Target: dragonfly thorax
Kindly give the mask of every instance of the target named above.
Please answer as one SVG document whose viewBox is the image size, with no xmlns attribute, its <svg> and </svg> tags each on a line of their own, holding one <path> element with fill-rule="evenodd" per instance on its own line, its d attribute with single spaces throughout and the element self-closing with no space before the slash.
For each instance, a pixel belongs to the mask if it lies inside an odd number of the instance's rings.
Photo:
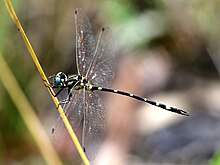
<svg viewBox="0 0 220 165">
<path fill-rule="evenodd" d="M 77 90 L 84 89 L 85 87 L 86 90 L 90 90 L 92 87 L 92 83 L 85 78 L 87 77 L 82 77 L 78 76 L 78 82 L 75 84 L 74 89 Z"/>
</svg>

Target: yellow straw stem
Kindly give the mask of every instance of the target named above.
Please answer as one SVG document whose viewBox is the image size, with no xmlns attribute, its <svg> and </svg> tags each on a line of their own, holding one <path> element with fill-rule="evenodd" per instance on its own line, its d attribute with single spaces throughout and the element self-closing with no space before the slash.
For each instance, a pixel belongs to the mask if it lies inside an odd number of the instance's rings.
<svg viewBox="0 0 220 165">
<path fill-rule="evenodd" d="M 10 0 L 5 0 L 5 3 L 9 12 L 9 13 L 17 27 L 26 45 L 33 60 L 42 78 L 45 82 L 43 82 L 48 84 L 49 82 L 41 66 L 33 49 L 24 31 L 14 10 Z M 50 90 L 48 87 L 48 92 L 49 92 L 56 106 L 57 107 L 61 117 L 70 135 L 79 153 L 85 165 L 89 165 L 89 162 L 74 132 L 61 106 L 59 106 L 59 103 L 56 97 L 53 96 L 50 91 L 51 87 Z"/>
<path fill-rule="evenodd" d="M 25 96 L 18 84 L 15 78 L 9 68 L 7 64 L 1 54 L 0 55 L 0 62 L 1 70 L 0 79 L 2 83 L 8 92 L 13 101 L 17 107 L 28 129 L 32 135 L 38 147 L 47 163 L 51 165 L 62 165 L 61 160 L 60 160 L 49 139 L 46 132 L 45 132 L 43 127 L 40 122 L 32 107 Z"/>
</svg>

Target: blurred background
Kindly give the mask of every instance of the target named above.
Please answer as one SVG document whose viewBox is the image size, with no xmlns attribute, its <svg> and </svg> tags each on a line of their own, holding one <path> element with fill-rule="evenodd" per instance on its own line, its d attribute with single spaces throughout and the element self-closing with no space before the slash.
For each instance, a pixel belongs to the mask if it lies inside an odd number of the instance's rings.
<svg viewBox="0 0 220 165">
<path fill-rule="evenodd" d="M 103 26 L 110 26 L 114 36 L 116 52 L 116 63 L 115 78 L 111 85 L 114 89 L 127 91 L 172 106 L 191 112 L 189 117 L 178 115 L 129 98 L 112 94 L 104 94 L 104 98 L 107 112 L 107 122 L 103 143 L 94 164 L 134 165 L 151 164 L 218 164 L 219 156 L 218 152 L 220 141 L 220 86 L 219 82 L 220 64 L 220 48 L 219 44 L 220 38 L 220 0 L 209 1 L 203 0 L 156 0 L 152 1 L 144 0 L 81 1 L 71 0 L 66 1 L 50 0 L 41 1 L 33 0 L 20 0 L 12 2 L 24 29 L 34 49 L 47 76 L 62 71 L 69 74 L 76 73 L 75 54 L 75 36 L 74 9 L 79 7 L 83 9 L 89 18 L 97 40 L 100 31 Z M 56 107 L 47 91 L 37 70 L 17 29 L 7 11 L 3 1 L 0 1 L 0 50 L 10 68 L 35 111 L 52 142 L 51 131 L 56 123 L 59 116 Z M 0 164 L 14 165 L 39 164 L 46 164 L 42 157 L 20 115 L 17 108 L 0 81 Z M 74 144 L 67 145 L 53 144 L 65 164 L 80 164 L 81 160 L 75 149 L 67 149 Z"/>
</svg>

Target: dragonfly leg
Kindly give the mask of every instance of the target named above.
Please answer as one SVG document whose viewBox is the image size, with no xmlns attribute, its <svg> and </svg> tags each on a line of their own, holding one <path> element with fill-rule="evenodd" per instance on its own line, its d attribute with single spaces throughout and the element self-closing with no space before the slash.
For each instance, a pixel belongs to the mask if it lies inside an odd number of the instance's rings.
<svg viewBox="0 0 220 165">
<path fill-rule="evenodd" d="M 71 92 L 68 96 L 69 97 L 59 102 L 57 109 L 59 108 L 59 105 L 60 107 L 63 103 L 63 105 L 70 102 L 70 100 L 72 96 Z M 63 89 L 63 88 L 62 87 L 62 89 Z M 59 91 L 58 90 L 58 92 L 59 92 Z"/>
<path fill-rule="evenodd" d="M 53 84 L 49 82 L 49 83 L 45 80 L 43 78 L 43 80 L 45 83 L 44 84 L 49 90 L 51 94 L 55 97 L 57 97 L 60 93 L 60 91 L 61 93 L 64 88 L 61 88 L 57 93 L 53 93 L 55 92 L 50 89 L 53 88 L 51 89 L 60 88 L 58 87 Z"/>
</svg>

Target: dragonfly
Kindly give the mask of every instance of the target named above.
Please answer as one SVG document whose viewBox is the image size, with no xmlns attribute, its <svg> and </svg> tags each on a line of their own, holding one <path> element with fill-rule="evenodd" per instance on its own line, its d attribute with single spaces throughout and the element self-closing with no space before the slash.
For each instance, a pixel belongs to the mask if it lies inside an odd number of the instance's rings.
<svg viewBox="0 0 220 165">
<path fill-rule="evenodd" d="M 114 77 L 114 58 L 115 54 L 113 42 L 111 38 L 109 27 L 103 27 L 100 33 L 96 44 L 89 19 L 81 8 L 79 8 L 74 11 L 75 16 L 76 42 L 76 56 L 77 74 L 67 75 L 63 72 L 59 72 L 52 76 L 53 81 L 49 85 L 53 88 L 58 88 L 57 92 L 53 94 L 55 98 L 66 88 L 68 93 L 68 97 L 60 102 L 65 104 L 64 105 L 63 109 L 73 129 L 77 129 L 80 125 L 82 126 L 81 137 L 81 144 L 89 160 L 95 159 L 101 144 L 105 128 L 106 112 L 103 99 L 100 94 L 100 92 L 107 92 L 126 96 L 158 107 L 168 111 L 187 116 L 189 116 L 189 113 L 183 110 L 165 105 L 134 94 L 109 88 L 110 84 Z"/>
</svg>

